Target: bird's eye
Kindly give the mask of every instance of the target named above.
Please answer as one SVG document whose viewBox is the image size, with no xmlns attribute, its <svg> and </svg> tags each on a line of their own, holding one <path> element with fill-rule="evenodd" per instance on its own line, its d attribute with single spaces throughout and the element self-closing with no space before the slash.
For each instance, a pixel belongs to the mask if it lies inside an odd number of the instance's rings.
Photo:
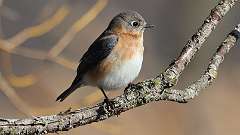
<svg viewBox="0 0 240 135">
<path fill-rule="evenodd" d="M 132 26 L 136 27 L 140 25 L 139 24 L 137 21 L 132 21 L 131 23 L 131 27 Z"/>
</svg>

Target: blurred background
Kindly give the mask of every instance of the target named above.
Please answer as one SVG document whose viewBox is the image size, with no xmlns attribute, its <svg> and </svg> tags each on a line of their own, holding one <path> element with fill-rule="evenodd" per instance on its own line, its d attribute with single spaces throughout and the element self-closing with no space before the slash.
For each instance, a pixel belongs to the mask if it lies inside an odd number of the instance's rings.
<svg viewBox="0 0 240 135">
<path fill-rule="evenodd" d="M 148 23 L 156 25 L 156 29 L 146 31 L 144 37 L 145 54 L 143 66 L 141 73 L 136 82 L 141 81 L 155 76 L 164 70 L 173 59 L 178 56 L 185 43 L 201 24 L 213 7 L 217 4 L 218 0 L 150 0 L 146 1 L 132 0 L 87 0 L 0 0 L 0 117 L 9 118 L 23 118 L 28 117 L 54 114 L 67 109 L 70 107 L 74 109 L 94 104 L 102 100 L 102 94 L 97 88 L 89 87 L 81 88 L 62 103 L 55 102 L 56 97 L 69 86 L 72 80 L 75 76 L 75 70 L 79 60 L 88 47 L 107 26 L 113 16 L 122 11 L 129 10 L 136 10 L 144 16 Z M 162 101 L 148 104 L 107 120 L 78 128 L 59 134 L 74 135 L 84 134 L 93 135 L 118 135 L 122 134 L 137 135 L 156 135 L 160 134 L 169 135 L 232 135 L 239 134 L 240 124 L 240 109 L 239 105 L 240 101 L 240 78 L 239 47 L 235 46 L 231 51 L 220 68 L 218 77 L 213 85 L 201 92 L 199 96 L 186 104 L 181 104 Z M 219 44 L 223 41 L 224 37 L 240 22 L 240 6 L 239 3 L 224 17 L 224 19 L 212 34 L 199 53 L 184 72 L 179 82 L 178 89 L 183 88 L 198 78 L 206 68 L 209 60 Z M 108 94 L 112 97 L 119 95 L 123 91 L 114 91 Z"/>
</svg>

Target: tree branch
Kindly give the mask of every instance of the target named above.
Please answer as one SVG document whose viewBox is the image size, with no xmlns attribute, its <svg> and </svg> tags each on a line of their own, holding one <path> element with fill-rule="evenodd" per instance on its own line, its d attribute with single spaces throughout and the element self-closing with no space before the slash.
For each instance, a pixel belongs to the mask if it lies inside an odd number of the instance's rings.
<svg viewBox="0 0 240 135">
<path fill-rule="evenodd" d="M 236 42 L 240 37 L 240 24 L 229 34 L 212 58 L 206 72 L 202 75 L 200 79 L 188 87 L 184 90 L 175 90 L 170 88 L 176 84 L 178 79 L 182 72 L 201 47 L 203 43 L 223 17 L 238 0 L 221 0 L 217 6 L 212 11 L 203 24 L 187 43 L 183 49 L 180 55 L 163 73 L 156 77 L 130 86 L 125 89 L 123 94 L 110 100 L 113 102 L 114 109 L 109 110 L 107 104 L 103 102 L 92 107 L 88 107 L 73 111 L 69 110 L 65 112 L 54 115 L 25 119 L 8 119 L 0 118 L 0 134 L 36 134 L 55 133 L 59 131 L 65 131 L 69 129 L 104 120 L 133 108 L 155 101 L 163 100 L 179 102 L 184 102 L 195 97 L 202 89 L 207 87 L 216 77 L 218 67 L 220 63 L 222 63 L 224 56 Z"/>
<path fill-rule="evenodd" d="M 181 53 L 179 57 L 168 67 L 163 75 L 164 75 L 164 79 L 166 84 L 166 87 L 171 87 L 176 84 L 178 79 L 182 72 L 194 56 L 202 46 L 211 33 L 216 27 L 217 25 L 231 8 L 233 7 L 238 0 L 220 0 L 220 1 L 216 7 L 212 9 L 210 14 L 204 21 L 204 22 L 200 28 L 198 28 L 197 32 L 188 40 Z"/>
<path fill-rule="evenodd" d="M 166 94 L 167 92 L 166 99 L 167 100 L 181 102 L 185 102 L 190 99 L 192 99 L 199 94 L 199 92 L 209 86 L 217 76 L 217 71 L 221 63 L 223 62 L 224 58 L 224 57 L 235 44 L 240 37 L 240 24 L 238 24 L 232 32 L 228 34 L 228 35 L 224 41 L 221 44 L 214 55 L 212 57 L 206 71 L 204 73 L 199 79 L 189 86 L 183 90 L 177 90 L 169 89 L 164 91 Z M 167 96 L 170 95 L 172 96 Z"/>
</svg>

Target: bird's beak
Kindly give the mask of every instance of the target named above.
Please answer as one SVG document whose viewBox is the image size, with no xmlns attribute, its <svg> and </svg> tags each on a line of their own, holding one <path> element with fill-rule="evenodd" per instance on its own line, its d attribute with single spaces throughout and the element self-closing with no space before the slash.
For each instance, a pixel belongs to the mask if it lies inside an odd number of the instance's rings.
<svg viewBox="0 0 240 135">
<path fill-rule="evenodd" d="M 147 24 L 143 27 L 146 28 L 150 28 L 150 29 L 154 27 L 155 27 L 155 25 Z"/>
</svg>

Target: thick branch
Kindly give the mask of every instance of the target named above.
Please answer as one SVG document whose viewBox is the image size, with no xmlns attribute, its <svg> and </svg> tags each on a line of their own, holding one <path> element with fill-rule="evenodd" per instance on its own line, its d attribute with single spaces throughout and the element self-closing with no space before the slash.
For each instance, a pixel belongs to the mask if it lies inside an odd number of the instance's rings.
<svg viewBox="0 0 240 135">
<path fill-rule="evenodd" d="M 69 111 L 55 115 L 39 117 L 35 118 L 23 119 L 6 119 L 0 118 L 0 134 L 34 134 L 55 133 L 59 131 L 63 131 L 80 126 L 104 120 L 110 117 L 133 108 L 144 105 L 150 102 L 155 101 L 164 100 L 180 102 L 184 102 L 189 99 L 193 98 L 201 89 L 206 87 L 216 76 L 216 72 L 220 63 L 223 61 L 223 57 L 236 42 L 239 37 L 240 31 L 238 27 L 229 35 L 220 47 L 217 52 L 212 59 L 208 69 L 205 73 L 201 78 L 201 79 L 192 85 L 184 91 L 176 90 L 172 90 L 169 88 L 176 84 L 178 78 L 187 65 L 202 45 L 202 44 L 206 39 L 222 18 L 238 0 L 221 0 L 219 4 L 213 9 L 209 17 L 205 20 L 203 25 L 199 28 L 196 34 L 188 41 L 181 54 L 169 67 L 166 71 L 157 77 L 149 80 L 132 85 L 125 89 L 124 94 L 121 95 L 111 100 L 113 103 L 114 108 L 111 110 L 107 109 L 107 105 L 103 102 L 96 105 L 92 107 L 84 108 L 77 110 L 73 111 Z"/>
</svg>

